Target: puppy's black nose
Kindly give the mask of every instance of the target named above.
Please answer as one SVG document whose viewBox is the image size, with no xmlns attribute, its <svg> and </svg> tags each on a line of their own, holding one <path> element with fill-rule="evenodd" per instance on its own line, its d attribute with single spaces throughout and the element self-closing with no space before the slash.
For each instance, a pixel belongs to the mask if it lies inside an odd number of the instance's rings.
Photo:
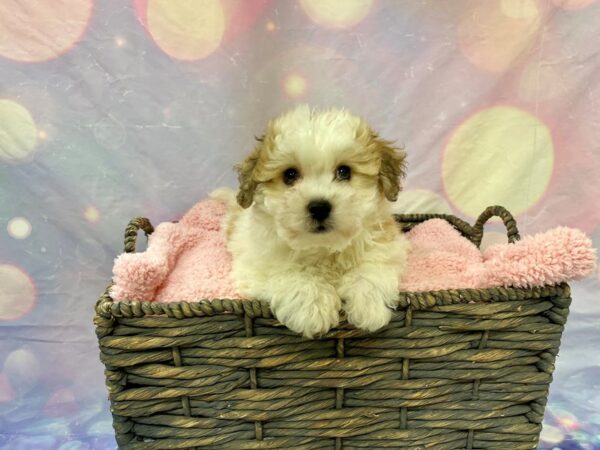
<svg viewBox="0 0 600 450">
<path fill-rule="evenodd" d="M 331 203 L 325 200 L 316 200 L 309 203 L 307 208 L 309 213 L 312 218 L 320 222 L 321 222 L 328 218 L 330 214 L 332 207 Z"/>
</svg>

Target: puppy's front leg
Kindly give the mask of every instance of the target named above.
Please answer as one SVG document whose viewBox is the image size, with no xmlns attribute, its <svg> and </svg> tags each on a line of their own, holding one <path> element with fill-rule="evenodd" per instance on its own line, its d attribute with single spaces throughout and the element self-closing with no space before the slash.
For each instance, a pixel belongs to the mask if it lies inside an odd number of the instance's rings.
<svg viewBox="0 0 600 450">
<path fill-rule="evenodd" d="M 266 293 L 270 298 L 270 306 L 277 319 L 293 331 L 300 333 L 308 338 L 325 333 L 331 328 L 336 326 L 339 322 L 339 312 L 341 305 L 341 301 L 336 291 L 332 285 L 315 275 L 301 272 L 286 272 L 273 275 L 268 283 L 268 289 Z"/>
<path fill-rule="evenodd" d="M 343 300 L 348 322 L 359 328 L 372 332 L 381 328 L 389 323 L 398 298 L 398 273 L 396 268 L 379 264 L 367 263 L 359 266 L 347 273 L 341 278 L 337 291 Z"/>
</svg>

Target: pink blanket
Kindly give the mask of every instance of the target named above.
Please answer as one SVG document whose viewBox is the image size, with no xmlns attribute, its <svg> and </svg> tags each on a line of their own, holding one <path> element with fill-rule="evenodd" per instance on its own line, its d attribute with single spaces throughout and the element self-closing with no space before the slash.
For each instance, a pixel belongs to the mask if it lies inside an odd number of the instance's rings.
<svg viewBox="0 0 600 450">
<path fill-rule="evenodd" d="M 411 245 L 407 271 L 399 282 L 400 289 L 406 291 L 426 291 L 462 288 L 482 288 L 499 286 L 529 287 L 555 284 L 587 276 L 595 269 L 596 256 L 590 239 L 580 230 L 561 227 L 533 236 L 526 237 L 514 244 L 496 244 L 482 252 L 443 219 L 432 219 L 415 226 L 407 235 Z M 130 299 L 162 302 L 222 298 L 240 298 L 230 278 L 231 257 L 227 250 L 221 228 L 221 222 L 225 212 L 224 205 L 215 200 L 206 200 L 197 204 L 177 223 L 161 223 L 150 237 L 147 251 L 139 253 L 122 254 L 114 262 L 112 296 L 116 300 Z"/>
</svg>

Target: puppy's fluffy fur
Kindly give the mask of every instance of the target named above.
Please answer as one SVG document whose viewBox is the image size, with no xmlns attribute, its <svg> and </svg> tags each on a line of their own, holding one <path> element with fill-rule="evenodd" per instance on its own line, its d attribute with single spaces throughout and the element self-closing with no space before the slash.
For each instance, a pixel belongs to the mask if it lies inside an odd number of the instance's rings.
<svg viewBox="0 0 600 450">
<path fill-rule="evenodd" d="M 278 320 L 294 331 L 310 337 L 324 333 L 338 324 L 340 309 L 344 309 L 349 323 L 372 332 L 389 323 L 398 292 L 398 279 L 405 265 L 408 243 L 400 234 L 389 208 L 400 190 L 400 178 L 404 175 L 405 153 L 377 136 L 364 121 L 343 110 L 315 111 L 306 106 L 300 106 L 270 122 L 251 155 L 238 168 L 240 186 L 236 197 L 233 191 L 218 190 L 212 196 L 227 201 L 229 211 L 225 226 L 229 250 L 233 256 L 233 277 L 239 292 L 248 297 L 268 300 Z M 315 215 L 308 210 L 312 201 L 329 204 L 330 211 Z"/>
</svg>

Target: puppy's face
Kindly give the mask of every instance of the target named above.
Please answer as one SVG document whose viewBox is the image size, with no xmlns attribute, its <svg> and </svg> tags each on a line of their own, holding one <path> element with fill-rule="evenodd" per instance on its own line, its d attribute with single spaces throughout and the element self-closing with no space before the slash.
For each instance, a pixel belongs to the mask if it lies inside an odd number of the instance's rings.
<svg viewBox="0 0 600 450">
<path fill-rule="evenodd" d="M 405 155 L 382 140 L 360 119 L 342 110 L 314 112 L 304 105 L 272 121 L 252 155 L 238 167 L 240 183 L 238 201 L 242 207 L 250 207 L 254 201 L 256 207 L 273 218 L 278 235 L 294 249 L 327 248 L 335 251 L 343 249 L 368 221 L 374 221 L 382 200 L 395 200 L 400 188 L 399 179 L 403 175 Z"/>
</svg>

